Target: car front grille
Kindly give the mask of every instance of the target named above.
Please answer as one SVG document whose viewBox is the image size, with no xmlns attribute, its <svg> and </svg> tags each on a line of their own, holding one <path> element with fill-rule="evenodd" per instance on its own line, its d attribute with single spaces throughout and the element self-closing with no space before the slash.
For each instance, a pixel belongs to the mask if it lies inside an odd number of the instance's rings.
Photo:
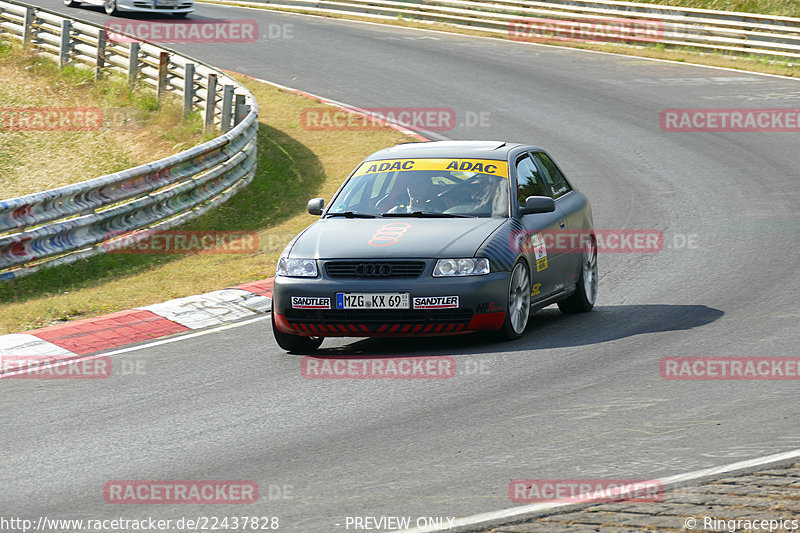
<svg viewBox="0 0 800 533">
<path fill-rule="evenodd" d="M 409 279 L 418 278 L 422 273 L 425 267 L 425 262 L 421 261 L 332 261 L 325 264 L 326 273 L 329 278 L 342 279 Z"/>
</svg>

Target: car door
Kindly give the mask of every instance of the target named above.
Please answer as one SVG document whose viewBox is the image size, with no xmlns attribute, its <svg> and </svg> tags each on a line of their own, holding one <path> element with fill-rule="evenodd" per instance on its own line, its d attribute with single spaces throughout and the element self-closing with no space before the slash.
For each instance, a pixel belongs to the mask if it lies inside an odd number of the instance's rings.
<svg viewBox="0 0 800 533">
<path fill-rule="evenodd" d="M 560 211 L 557 207 L 554 212 L 529 214 L 520 217 L 524 232 L 516 241 L 527 253 L 531 267 L 532 300 L 538 300 L 547 297 L 558 290 L 558 285 L 563 283 L 563 274 L 565 254 L 551 253 L 547 247 L 547 242 L 561 230 L 560 224 L 564 222 Z M 522 207 L 529 196 L 550 196 L 550 190 L 530 154 L 526 153 L 517 158 L 515 162 L 516 190 L 516 198 L 517 206 Z"/>
<path fill-rule="evenodd" d="M 592 228 L 591 217 L 586 197 L 578 191 L 573 189 L 564 175 L 550 156 L 541 150 L 531 154 L 545 181 L 562 217 L 561 229 L 564 234 L 563 245 L 557 246 L 559 252 L 564 254 L 563 268 L 564 278 L 562 283 L 573 284 L 580 271 L 583 248 L 583 243 L 586 236 L 586 232 Z"/>
</svg>

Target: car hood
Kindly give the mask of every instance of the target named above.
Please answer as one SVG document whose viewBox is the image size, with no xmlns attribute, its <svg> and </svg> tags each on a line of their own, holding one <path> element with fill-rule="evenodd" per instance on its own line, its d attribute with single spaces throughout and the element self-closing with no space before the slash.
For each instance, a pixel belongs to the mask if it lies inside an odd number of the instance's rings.
<svg viewBox="0 0 800 533">
<path fill-rule="evenodd" d="M 290 252 L 290 257 L 324 259 L 413 257 L 418 258 L 457 257 L 472 257 L 487 237 L 509 219 L 502 218 L 392 218 L 358 219 L 331 218 L 319 220 L 296 238 Z"/>
</svg>

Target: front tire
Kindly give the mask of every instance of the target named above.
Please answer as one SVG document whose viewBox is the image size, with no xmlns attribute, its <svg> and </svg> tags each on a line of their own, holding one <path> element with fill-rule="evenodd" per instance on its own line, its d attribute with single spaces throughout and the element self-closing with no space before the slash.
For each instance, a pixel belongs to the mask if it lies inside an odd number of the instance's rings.
<svg viewBox="0 0 800 533">
<path fill-rule="evenodd" d="M 64 5 L 68 7 L 76 7 L 80 5 L 80 3 L 79 1 L 71 0 L 63 0 Z"/>
<path fill-rule="evenodd" d="M 301 354 L 310 354 L 317 350 L 323 341 L 323 337 L 309 337 L 289 334 L 279 331 L 275 322 L 274 310 L 271 314 L 271 321 L 273 333 L 276 341 L 280 348 L 290 353 Z"/>
<path fill-rule="evenodd" d="M 529 270 L 524 260 L 520 259 L 514 266 L 509 277 L 506 306 L 507 311 L 503 325 L 496 333 L 501 340 L 512 340 L 520 338 L 525 332 L 530 314 L 530 301 L 531 295 Z"/>
<path fill-rule="evenodd" d="M 558 302 L 558 306 L 561 311 L 569 314 L 587 312 L 593 308 L 596 300 L 598 284 L 597 247 L 594 237 L 590 236 L 586 242 L 586 247 L 583 254 L 581 273 L 576 285 L 576 290 L 571 296 L 564 300 Z"/>
</svg>

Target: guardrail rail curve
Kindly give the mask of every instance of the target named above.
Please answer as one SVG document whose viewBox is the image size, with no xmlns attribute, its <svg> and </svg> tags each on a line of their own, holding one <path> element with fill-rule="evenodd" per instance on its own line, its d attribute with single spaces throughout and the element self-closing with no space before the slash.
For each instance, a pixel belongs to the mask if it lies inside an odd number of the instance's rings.
<svg viewBox="0 0 800 533">
<path fill-rule="evenodd" d="M 112 70 L 125 74 L 130 84 L 145 83 L 154 87 L 160 97 L 169 92 L 182 96 L 184 113 L 196 110 L 203 111 L 206 129 L 221 129 L 221 136 L 161 160 L 63 187 L 0 201 L 0 280 L 7 281 L 35 272 L 43 267 L 69 263 L 104 252 L 125 235 L 140 230 L 167 229 L 183 223 L 222 203 L 250 182 L 255 174 L 258 107 L 254 97 L 246 88 L 218 69 L 166 48 L 130 39 L 109 39 L 103 26 L 61 16 L 53 12 L 13 0 L 0 0 L 0 37 L 9 37 L 35 49 L 39 53 L 56 58 L 60 66 L 75 63 L 94 68 L 97 78 Z"/>
</svg>

